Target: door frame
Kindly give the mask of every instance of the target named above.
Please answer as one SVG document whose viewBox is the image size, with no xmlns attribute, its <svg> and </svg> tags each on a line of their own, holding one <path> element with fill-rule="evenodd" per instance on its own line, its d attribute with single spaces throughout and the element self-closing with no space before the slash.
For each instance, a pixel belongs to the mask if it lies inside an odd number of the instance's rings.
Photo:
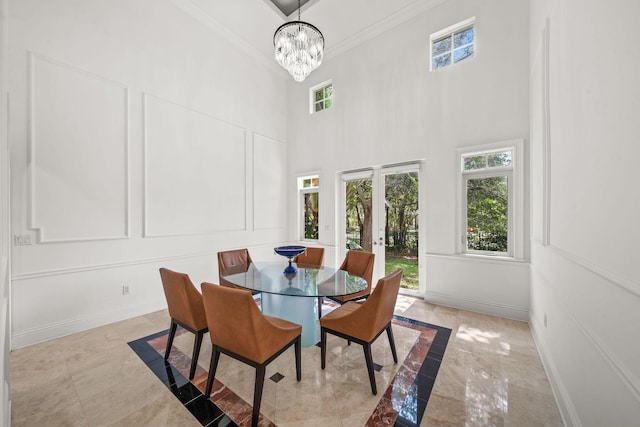
<svg viewBox="0 0 640 427">
<path fill-rule="evenodd" d="M 340 260 L 344 259 L 346 252 L 346 220 L 345 216 L 346 204 L 346 182 L 359 179 L 371 178 L 372 182 L 372 235 L 376 260 L 372 279 L 374 287 L 378 279 L 385 275 L 384 267 L 384 249 L 380 257 L 379 244 L 382 235 L 382 244 L 384 248 L 384 205 L 383 201 L 384 193 L 385 175 L 402 172 L 416 172 L 418 176 L 418 207 L 419 211 L 418 228 L 418 252 L 419 288 L 417 292 L 402 288 L 400 293 L 423 298 L 426 291 L 426 273 L 425 269 L 426 251 L 426 224 L 424 186 L 421 178 L 426 176 L 424 159 L 410 162 L 377 166 L 355 170 L 342 171 L 337 174 L 337 222 L 338 226 L 336 240 L 338 247 L 336 251 Z"/>
</svg>

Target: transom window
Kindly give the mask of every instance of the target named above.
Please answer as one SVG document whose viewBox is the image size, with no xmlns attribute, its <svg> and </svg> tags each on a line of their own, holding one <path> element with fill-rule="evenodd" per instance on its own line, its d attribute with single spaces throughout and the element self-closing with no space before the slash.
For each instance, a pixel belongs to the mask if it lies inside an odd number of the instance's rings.
<svg viewBox="0 0 640 427">
<path fill-rule="evenodd" d="M 519 235 L 522 231 L 522 175 L 521 168 L 515 166 L 520 164 L 519 155 L 521 149 L 522 141 L 512 141 L 512 145 L 493 145 L 481 151 L 477 149 L 460 150 L 461 204 L 461 253 L 493 255 L 521 258 L 522 253 L 521 243 L 522 239 Z"/>
<path fill-rule="evenodd" d="M 475 18 L 470 19 L 462 22 L 431 35 L 431 71 L 436 70 L 473 57 L 475 52 L 475 31 L 474 26 Z"/>
<path fill-rule="evenodd" d="M 319 176 L 298 177 L 299 199 L 301 225 L 300 236 L 300 240 L 319 240 Z"/>
<path fill-rule="evenodd" d="M 329 108 L 332 106 L 333 98 L 333 94 L 332 83 L 329 81 L 315 87 L 311 88 L 311 104 L 310 113 L 315 113 Z"/>
</svg>

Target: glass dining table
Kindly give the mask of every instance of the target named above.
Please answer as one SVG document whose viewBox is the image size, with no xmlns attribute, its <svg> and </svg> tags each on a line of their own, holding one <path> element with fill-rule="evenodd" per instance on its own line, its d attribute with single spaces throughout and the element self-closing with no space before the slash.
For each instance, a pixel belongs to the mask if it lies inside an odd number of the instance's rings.
<svg viewBox="0 0 640 427">
<path fill-rule="evenodd" d="M 284 270 L 287 265 L 281 262 L 253 262 L 248 266 L 231 267 L 222 275 L 224 279 L 237 286 L 261 293 L 260 302 L 262 312 L 266 315 L 282 318 L 302 325 L 302 346 L 312 346 L 318 342 L 318 305 L 315 300 L 320 297 L 327 297 L 344 296 L 362 291 L 367 287 L 367 282 L 362 278 L 334 268 L 297 265 L 297 274 L 285 274 Z"/>
</svg>

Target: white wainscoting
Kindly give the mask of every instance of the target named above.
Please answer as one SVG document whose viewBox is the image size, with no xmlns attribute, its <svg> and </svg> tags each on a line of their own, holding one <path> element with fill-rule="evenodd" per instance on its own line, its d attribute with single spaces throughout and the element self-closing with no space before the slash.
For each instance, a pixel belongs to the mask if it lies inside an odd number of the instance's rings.
<svg viewBox="0 0 640 427">
<path fill-rule="evenodd" d="M 10 375 L 10 351 L 11 347 L 10 332 L 10 318 L 9 295 L 8 264 L 8 259 L 5 255 L 0 258 L 0 327 L 1 341 L 0 366 L 2 366 L 0 374 L 0 403 L 2 410 L 0 413 L 4 416 L 0 420 L 4 426 L 10 426 L 10 389 L 9 385 Z"/>
<path fill-rule="evenodd" d="M 523 321 L 529 321 L 529 264 L 525 262 L 492 259 L 487 257 L 477 257 L 458 255 L 432 254 L 427 254 L 426 274 L 427 280 L 425 300 L 432 303 Z"/>
<path fill-rule="evenodd" d="M 640 345 L 635 338 L 637 326 L 640 322 L 640 313 L 637 309 L 640 299 L 638 294 L 630 289 L 626 280 L 611 274 L 603 274 L 602 269 L 553 246 L 543 246 L 542 242 L 535 240 L 532 245 L 534 264 L 532 268 L 532 307 L 530 323 L 532 332 L 543 360 L 566 425 L 633 425 L 640 416 L 640 368 L 637 362 L 640 355 Z M 603 393 L 616 397 L 604 407 L 588 407 L 584 404 L 594 398 L 587 390 L 597 388 L 596 394 Z"/>
<path fill-rule="evenodd" d="M 29 57 L 30 123 L 29 134 L 30 228 L 38 230 L 38 243 L 126 238 L 129 234 L 128 99 L 128 90 L 125 86 L 62 63 L 31 53 Z"/>
<path fill-rule="evenodd" d="M 245 162 L 246 152 L 245 129 L 183 106 L 169 102 L 148 94 L 144 94 L 144 141 L 145 221 L 144 228 L 146 237 L 200 234 L 218 231 L 240 231 L 246 229 L 246 201 Z"/>
</svg>

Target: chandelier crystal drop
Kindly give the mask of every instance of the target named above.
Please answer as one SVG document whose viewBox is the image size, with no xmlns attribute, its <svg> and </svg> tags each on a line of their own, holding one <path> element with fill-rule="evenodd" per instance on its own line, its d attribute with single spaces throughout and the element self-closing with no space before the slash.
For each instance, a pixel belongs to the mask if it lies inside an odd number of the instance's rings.
<svg viewBox="0 0 640 427">
<path fill-rule="evenodd" d="M 298 16 L 298 20 L 285 23 L 276 30 L 274 36 L 275 57 L 278 63 L 290 73 L 296 81 L 301 82 L 314 70 L 321 64 L 323 58 L 324 42 L 324 38 L 321 32 L 314 26 L 300 20 L 300 2 L 299 0 Z"/>
</svg>

